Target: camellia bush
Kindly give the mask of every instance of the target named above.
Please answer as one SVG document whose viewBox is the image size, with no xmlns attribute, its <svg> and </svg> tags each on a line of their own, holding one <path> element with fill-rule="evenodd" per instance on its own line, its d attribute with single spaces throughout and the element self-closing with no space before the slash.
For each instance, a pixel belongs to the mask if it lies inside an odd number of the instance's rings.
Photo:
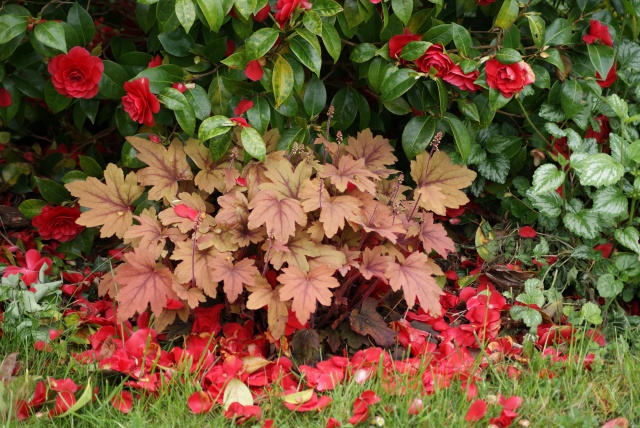
<svg viewBox="0 0 640 428">
<path fill-rule="evenodd" d="M 428 335 L 460 348 L 481 347 L 497 338 L 501 329 L 534 334 L 540 347 L 571 337 L 573 326 L 638 327 L 640 285 L 639 235 L 640 165 L 640 3 L 636 0 L 528 0 L 276 0 L 96 0 L 89 2 L 5 3 L 0 10 L 0 136 L 3 203 L 13 214 L 1 261 L 6 265 L 0 292 L 7 328 L 36 329 L 44 344 L 58 339 L 45 333 L 60 323 L 86 330 L 68 343 L 90 347 L 77 359 L 134 376 L 137 387 L 149 389 L 153 367 L 124 363 L 135 352 L 122 344 L 134 330 L 168 335 L 224 333 L 224 355 L 285 353 L 303 362 L 317 362 L 320 355 L 354 351 L 370 345 L 406 347 L 415 356 L 434 351 Z M 191 408 L 202 412 L 217 396 L 206 379 Z M 318 369 L 304 365 L 317 387 Z M 55 312 L 64 303 L 85 308 Z M 601 334 L 590 328 L 587 336 L 599 343 Z"/>
</svg>

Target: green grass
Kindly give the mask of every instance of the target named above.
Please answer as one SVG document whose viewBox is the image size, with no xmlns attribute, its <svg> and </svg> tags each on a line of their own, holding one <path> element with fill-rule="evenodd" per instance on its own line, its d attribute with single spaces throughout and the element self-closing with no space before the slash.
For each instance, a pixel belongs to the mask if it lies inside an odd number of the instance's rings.
<svg viewBox="0 0 640 428">
<path fill-rule="evenodd" d="M 640 383 L 640 355 L 610 349 L 603 362 L 594 364 L 593 370 L 588 371 L 575 364 L 553 366 L 536 351 L 531 355 L 528 367 L 520 366 L 524 375 L 518 380 L 509 379 L 494 366 L 486 368 L 481 374 L 483 380 L 478 382 L 479 398 L 489 399 L 498 394 L 520 396 L 525 400 L 513 425 L 518 426 L 518 420 L 527 420 L 532 427 L 599 427 L 605 422 L 616 417 L 625 416 L 633 426 L 640 421 L 640 394 L 635 389 Z M 8 427 L 157 427 L 213 427 L 234 426 L 223 417 L 219 407 L 204 415 L 192 415 L 187 406 L 187 397 L 196 390 L 191 384 L 175 381 L 163 386 L 158 396 L 144 396 L 134 400 L 133 410 L 127 415 L 121 414 L 110 405 L 109 398 L 121 390 L 123 378 L 102 372 L 91 371 L 86 367 L 55 355 L 33 351 L 33 344 L 17 336 L 5 335 L 0 341 L 0 356 L 18 350 L 23 367 L 20 374 L 38 377 L 72 378 L 79 384 L 85 384 L 89 378 L 100 388 L 98 400 L 88 404 L 72 416 L 52 419 L 33 417 L 22 423 L 12 420 L 3 422 Z M 353 401 L 363 390 L 372 389 L 382 397 L 382 402 L 371 407 L 371 417 L 383 417 L 385 427 L 422 427 L 469 426 L 464 420 L 469 404 L 458 383 L 423 398 L 424 408 L 420 415 L 408 415 L 408 409 L 416 394 L 395 395 L 385 391 L 380 381 L 373 379 L 361 385 L 350 383 L 338 386 L 331 394 L 334 403 L 322 412 L 298 413 L 287 410 L 277 396 L 271 395 L 259 401 L 265 418 L 275 419 L 277 427 L 325 427 L 328 417 L 334 417 L 345 426 L 352 413 Z M 538 372 L 544 369 L 555 371 L 556 375 L 552 380 L 539 377 Z M 500 406 L 490 406 L 487 416 L 497 416 Z M 488 417 L 479 422 L 477 426 L 488 426 Z M 259 427 L 262 423 L 244 424 Z"/>
</svg>

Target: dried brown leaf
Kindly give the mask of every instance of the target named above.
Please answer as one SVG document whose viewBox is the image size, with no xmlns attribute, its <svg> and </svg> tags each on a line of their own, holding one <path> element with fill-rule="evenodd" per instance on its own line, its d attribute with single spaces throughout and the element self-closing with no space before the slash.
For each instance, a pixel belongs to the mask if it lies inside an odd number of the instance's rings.
<svg viewBox="0 0 640 428">
<path fill-rule="evenodd" d="M 363 301 L 360 309 L 355 309 L 351 312 L 349 320 L 352 330 L 359 334 L 371 336 L 376 344 L 382 347 L 390 347 L 394 345 L 395 341 L 396 332 L 388 327 L 386 323 L 380 314 L 376 310 L 378 304 L 376 299 L 368 298 Z"/>
</svg>

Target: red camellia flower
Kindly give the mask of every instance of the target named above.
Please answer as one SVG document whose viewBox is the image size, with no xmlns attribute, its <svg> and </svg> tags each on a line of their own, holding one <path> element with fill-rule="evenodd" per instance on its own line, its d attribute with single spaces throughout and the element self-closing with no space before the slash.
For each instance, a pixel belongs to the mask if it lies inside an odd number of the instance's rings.
<svg viewBox="0 0 640 428">
<path fill-rule="evenodd" d="M 405 45 L 412 41 L 419 41 L 423 39 L 421 35 L 412 34 L 409 30 L 405 28 L 403 34 L 394 36 L 389 40 L 389 55 L 393 58 L 398 58 L 401 52 Z"/>
<path fill-rule="evenodd" d="M 278 0 L 275 6 L 277 12 L 275 15 L 275 19 L 278 23 L 282 29 L 286 23 L 290 18 L 294 11 L 299 7 L 305 10 L 309 10 L 312 6 L 309 1 L 301 0 Z"/>
<path fill-rule="evenodd" d="M 152 68 L 157 67 L 162 65 L 163 59 L 160 54 L 157 54 L 156 56 L 152 58 L 150 62 L 148 64 L 148 68 Z"/>
<path fill-rule="evenodd" d="M 32 219 L 32 225 L 37 228 L 41 238 L 46 239 L 54 239 L 63 242 L 71 241 L 80 233 L 84 230 L 84 226 L 75 224 L 81 213 L 78 207 L 45 206 L 40 213 Z"/>
<path fill-rule="evenodd" d="M 459 89 L 464 90 L 471 92 L 476 91 L 481 88 L 473 83 L 479 77 L 479 72 L 476 70 L 472 72 L 465 74 L 462 70 L 458 65 L 454 65 L 448 72 L 448 73 L 443 76 L 443 80 L 448 83 L 459 88 Z"/>
<path fill-rule="evenodd" d="M 591 19 L 590 22 L 590 26 L 589 33 L 583 36 L 583 41 L 589 44 L 601 43 L 612 48 L 613 42 L 608 26 L 603 24 L 599 20 Z"/>
<path fill-rule="evenodd" d="M 150 92 L 149 81 L 146 77 L 129 82 L 125 82 L 124 87 L 126 95 L 122 97 L 122 101 L 124 109 L 131 117 L 135 121 L 149 127 L 154 126 L 154 121 L 153 114 L 158 113 L 160 109 L 160 104 L 156 96 Z"/>
<path fill-rule="evenodd" d="M 598 143 L 602 143 L 606 142 L 609 138 L 610 130 L 609 122 L 609 118 L 603 115 L 601 115 L 594 118 L 594 121 L 600 126 L 600 131 L 596 132 L 593 127 L 589 127 L 585 135 L 585 138 L 594 138 Z"/>
<path fill-rule="evenodd" d="M 504 97 L 509 98 L 515 94 L 519 93 L 525 86 L 535 82 L 535 76 L 532 69 L 526 62 L 522 61 L 510 65 L 503 64 L 496 59 L 492 59 L 487 62 L 485 67 L 487 84 L 492 88 L 500 91 Z"/>
<path fill-rule="evenodd" d="M 481 6 L 486 6 L 491 4 L 495 2 L 497 0 L 475 0 L 478 5 Z"/>
<path fill-rule="evenodd" d="M 242 99 L 238 104 L 234 110 L 234 114 L 235 116 L 239 116 L 243 114 L 254 106 L 254 104 L 252 100 L 246 100 Z"/>
<path fill-rule="evenodd" d="M 249 79 L 253 81 L 257 81 L 261 79 L 264 73 L 261 65 L 258 60 L 251 60 L 247 65 L 245 69 L 245 74 Z"/>
<path fill-rule="evenodd" d="M 0 88 L 0 108 L 8 107 L 10 106 L 12 102 L 12 98 L 10 92 L 5 88 Z"/>
<path fill-rule="evenodd" d="M 432 44 L 422 56 L 415 61 L 416 64 L 422 72 L 429 73 L 432 66 L 437 72 L 436 77 L 442 77 L 448 73 L 453 66 L 453 62 L 451 60 L 444 52 L 444 47 L 440 44 Z"/>
<path fill-rule="evenodd" d="M 84 47 L 76 46 L 70 50 L 67 54 L 61 54 L 51 59 L 48 64 L 48 70 L 52 77 L 52 82 L 54 87 L 60 94 L 70 98 L 80 98 L 89 99 L 95 96 L 98 91 L 98 86 L 104 70 L 104 66 L 102 60 L 96 56 L 92 56 Z"/>
<path fill-rule="evenodd" d="M 537 236 L 537 232 L 532 228 L 529 226 L 523 226 L 519 231 L 519 235 L 524 238 L 534 238 Z"/>
<path fill-rule="evenodd" d="M 614 64 L 611 68 L 606 78 L 607 79 L 602 80 L 602 78 L 598 72 L 596 70 L 596 80 L 599 86 L 603 88 L 607 88 L 611 86 L 616 80 L 617 79 L 616 64 Z"/>
</svg>

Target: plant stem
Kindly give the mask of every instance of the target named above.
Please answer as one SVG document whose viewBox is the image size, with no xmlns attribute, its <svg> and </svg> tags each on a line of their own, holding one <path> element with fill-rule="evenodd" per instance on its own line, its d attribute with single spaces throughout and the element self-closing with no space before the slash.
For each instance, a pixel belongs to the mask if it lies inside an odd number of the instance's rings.
<svg viewBox="0 0 640 428">
<path fill-rule="evenodd" d="M 534 124 L 531 120 L 526 110 L 523 105 L 519 99 L 516 99 L 524 115 L 526 120 L 533 129 L 538 136 L 547 144 L 550 145 L 550 143 L 542 134 Z"/>
</svg>

